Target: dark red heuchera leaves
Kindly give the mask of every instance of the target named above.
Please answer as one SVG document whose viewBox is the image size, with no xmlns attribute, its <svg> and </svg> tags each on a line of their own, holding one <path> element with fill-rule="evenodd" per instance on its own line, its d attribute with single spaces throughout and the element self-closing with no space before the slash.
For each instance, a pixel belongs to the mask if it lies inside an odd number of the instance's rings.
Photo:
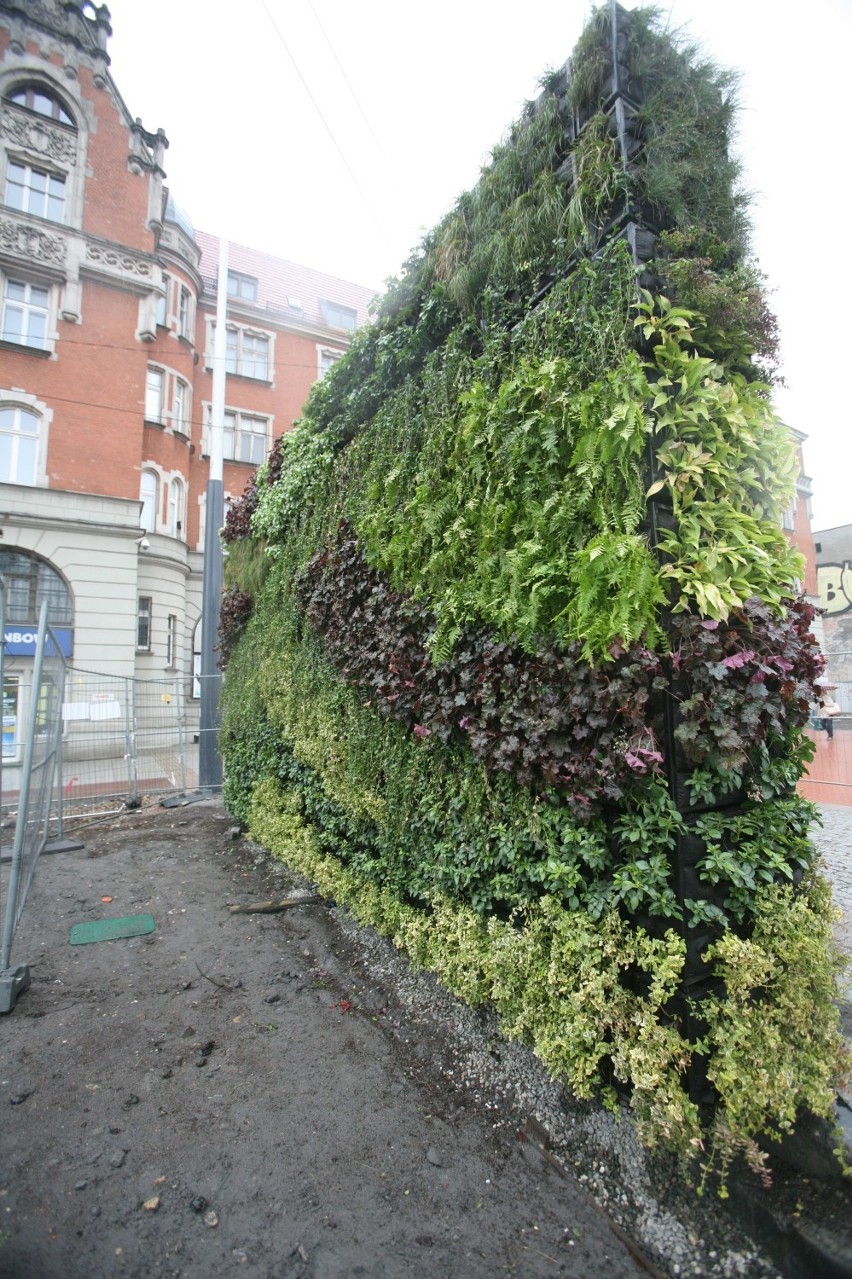
<svg viewBox="0 0 852 1279">
<path fill-rule="evenodd" d="M 824 672 L 825 660 L 810 629 L 817 610 L 803 599 L 790 600 L 783 615 L 776 614 L 754 597 L 722 624 L 680 613 L 671 620 L 673 686 L 679 702 L 676 737 L 689 763 L 702 764 L 709 761 L 741 771 L 757 743 L 784 737 L 790 728 L 800 728 L 808 721 L 811 705 L 817 697 L 815 682 Z"/>
<path fill-rule="evenodd" d="M 253 475 L 240 498 L 231 504 L 226 514 L 224 527 L 221 535 L 223 543 L 228 544 L 251 536 L 251 519 L 258 504 L 258 494 L 257 483 Z"/>
<path fill-rule="evenodd" d="M 219 665 L 224 668 L 232 652 L 250 619 L 253 609 L 253 600 L 250 595 L 236 588 L 232 588 L 224 594 L 220 608 L 219 631 Z"/>
<path fill-rule="evenodd" d="M 579 644 L 564 651 L 543 648 L 532 655 L 479 629 L 466 630 L 455 647 L 451 664 L 432 665 L 426 646 L 435 618 L 424 606 L 393 591 L 384 575 L 367 566 L 351 529 L 343 524 L 336 547 L 316 555 L 295 582 L 296 595 L 311 625 L 321 634 L 328 657 L 349 682 L 360 688 L 379 713 L 404 722 L 418 739 L 466 740 L 475 757 L 494 769 L 510 774 L 520 784 L 545 789 L 556 787 L 576 806 L 587 807 L 600 800 L 617 802 L 636 779 L 656 770 L 662 759 L 657 747 L 653 709 L 663 689 L 659 659 L 638 646 L 597 670 L 579 659 Z"/>
</svg>

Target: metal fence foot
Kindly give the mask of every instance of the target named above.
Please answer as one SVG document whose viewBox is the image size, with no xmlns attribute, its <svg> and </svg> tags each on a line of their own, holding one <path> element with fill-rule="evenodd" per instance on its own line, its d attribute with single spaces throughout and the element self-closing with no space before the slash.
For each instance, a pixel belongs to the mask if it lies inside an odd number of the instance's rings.
<svg viewBox="0 0 852 1279">
<path fill-rule="evenodd" d="M 0 971 L 0 1014 L 10 1012 L 14 1008 L 17 997 L 29 988 L 31 982 L 29 966 L 20 965 L 16 967 Z"/>
<path fill-rule="evenodd" d="M 212 789 L 201 789 L 199 791 L 170 796 L 160 800 L 160 807 L 168 808 L 177 807 L 182 807 L 196 802 L 200 802 L 214 797 L 218 793 Z"/>
</svg>

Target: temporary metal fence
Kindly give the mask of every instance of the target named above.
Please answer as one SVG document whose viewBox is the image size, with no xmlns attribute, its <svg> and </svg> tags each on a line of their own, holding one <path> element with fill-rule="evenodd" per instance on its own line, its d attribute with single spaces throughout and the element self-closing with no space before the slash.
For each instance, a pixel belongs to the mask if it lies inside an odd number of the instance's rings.
<svg viewBox="0 0 852 1279">
<path fill-rule="evenodd" d="M 146 795 L 185 791 L 197 785 L 197 731 L 192 731 L 197 717 L 189 683 L 180 677 L 147 680 L 103 674 L 78 668 L 69 668 L 63 714 L 62 804 L 65 815 L 95 807 L 101 802 L 110 800 L 136 807 Z"/>
<path fill-rule="evenodd" d="M 23 756 L 20 768 L 16 815 L 0 948 L 0 1012 L 10 1012 L 19 993 L 29 985 L 29 972 L 26 966 L 10 967 L 12 939 L 21 916 L 38 858 L 47 843 L 55 774 L 59 771 L 62 730 L 62 711 L 65 677 L 65 661 L 57 639 L 47 622 L 47 602 L 41 608 L 33 668 L 32 687 L 23 740 Z M 5 634 L 5 595 L 0 593 L 0 634 Z M 3 672 L 0 666 L 0 687 Z"/>
<path fill-rule="evenodd" d="M 68 665 L 61 708 L 61 767 L 57 770 L 55 817 L 61 835 L 63 823 L 101 810 L 112 811 L 138 806 L 148 795 L 162 796 L 194 789 L 198 783 L 198 716 L 191 681 L 176 677 L 148 680 L 96 672 Z M 6 759 L 2 780 L 2 809 L 7 818 L 19 808 L 23 766 Z M 22 705 L 32 703 L 28 671 L 16 674 Z"/>
</svg>

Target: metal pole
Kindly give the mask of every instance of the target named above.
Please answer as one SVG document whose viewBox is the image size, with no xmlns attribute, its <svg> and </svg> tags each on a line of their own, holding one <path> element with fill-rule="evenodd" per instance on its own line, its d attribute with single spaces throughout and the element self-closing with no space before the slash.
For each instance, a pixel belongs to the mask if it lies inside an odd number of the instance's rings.
<svg viewBox="0 0 852 1279">
<path fill-rule="evenodd" d="M 135 693 L 136 682 L 135 678 L 123 677 L 124 681 L 126 758 L 127 766 L 127 802 L 129 806 L 135 806 L 139 800 L 137 762 L 136 756 L 137 746 Z"/>
<path fill-rule="evenodd" d="M 180 787 L 182 793 L 186 790 L 186 770 L 185 747 L 184 716 L 184 709 L 185 705 L 183 693 L 182 678 L 178 675 L 175 679 L 175 701 L 177 712 L 178 746 Z"/>
<path fill-rule="evenodd" d="M 202 609 L 200 728 L 199 743 L 199 785 L 202 790 L 220 789 L 222 782 L 222 760 L 218 748 L 220 670 L 217 663 L 216 646 L 222 590 L 223 564 L 220 530 L 224 521 L 223 473 L 224 423 L 226 371 L 226 341 L 228 242 L 222 238 L 220 242 L 216 324 L 213 360 L 213 381 L 211 415 L 209 431 L 209 474 L 206 497 Z"/>
<path fill-rule="evenodd" d="M 56 793 L 57 809 L 57 840 L 64 840 L 64 778 L 63 774 L 64 766 L 64 757 L 63 744 L 64 728 L 63 711 L 67 678 L 67 661 L 55 643 L 60 660 L 62 675 L 62 689 L 59 708 L 59 724 L 56 747 L 56 756 L 54 772 L 54 784 Z"/>
</svg>

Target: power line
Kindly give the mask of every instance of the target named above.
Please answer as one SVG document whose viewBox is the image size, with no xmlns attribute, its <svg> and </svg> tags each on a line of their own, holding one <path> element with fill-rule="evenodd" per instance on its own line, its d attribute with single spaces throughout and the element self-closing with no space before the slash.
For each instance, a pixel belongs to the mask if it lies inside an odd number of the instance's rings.
<svg viewBox="0 0 852 1279">
<path fill-rule="evenodd" d="M 155 429 L 162 429 L 165 424 L 160 422 L 152 422 L 144 418 L 144 408 L 142 402 L 136 407 L 126 408 L 116 404 L 104 404 L 52 394 L 44 396 L 49 406 L 53 403 L 71 405 L 85 409 L 105 411 L 113 415 L 118 414 L 130 415 L 141 421 L 143 425 L 150 425 Z M 282 418 L 282 413 L 275 414 L 253 409 L 226 408 L 226 411 L 236 413 L 244 417 L 262 418 L 271 421 L 273 417 Z M 205 419 L 192 416 L 182 420 L 187 427 L 196 427 L 203 432 L 209 424 Z M 4 392 L 10 401 L 15 393 Z M 190 432 L 180 432 L 188 437 Z"/>
<path fill-rule="evenodd" d="M 337 65 L 342 77 L 383 160 L 388 163 L 382 147 L 363 108 L 321 20 L 311 0 L 306 1 Z"/>
<path fill-rule="evenodd" d="M 145 348 L 141 344 L 129 345 L 101 342 L 90 342 L 67 338 L 60 338 L 57 344 L 108 351 L 123 351 L 144 354 L 147 363 L 172 369 L 179 374 L 179 370 L 164 357 L 160 359 L 150 352 L 152 348 Z M 274 369 L 316 369 L 316 362 L 302 362 L 287 360 L 266 361 Z M 334 338 L 325 343 L 319 339 L 308 339 L 323 348 L 339 351 L 341 356 L 347 353 L 348 347 L 344 350 L 333 346 Z M 204 368 L 207 372 L 211 366 L 204 364 Z M 229 373 L 229 376 L 246 376 L 238 374 Z M 287 331 L 279 330 L 275 334 L 284 333 Z M 252 379 L 263 383 L 264 379 Z M 31 349 L 21 344 L 24 350 Z"/>
<path fill-rule="evenodd" d="M 379 231 L 384 234 L 384 229 L 369 200 L 347 159 L 306 80 L 271 13 L 265 0 L 260 1 L 267 16 L 307 93 L 339 156 Z"/>
</svg>

